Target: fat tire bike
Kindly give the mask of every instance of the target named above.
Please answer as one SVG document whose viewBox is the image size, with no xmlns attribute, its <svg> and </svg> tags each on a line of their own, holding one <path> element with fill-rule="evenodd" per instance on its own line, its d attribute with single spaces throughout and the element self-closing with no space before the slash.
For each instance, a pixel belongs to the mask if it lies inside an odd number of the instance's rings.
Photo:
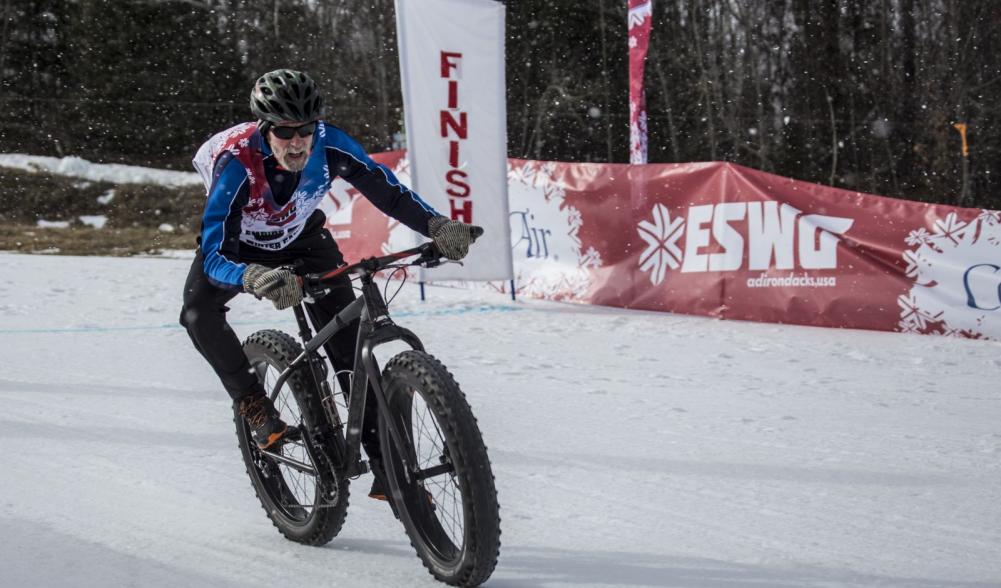
<svg viewBox="0 0 1001 588">
<path fill-rule="evenodd" d="M 387 499 L 424 565 L 435 578 L 450 585 L 477 586 L 488 579 L 496 566 L 500 543 L 499 507 L 491 466 L 478 424 L 461 389 L 444 365 L 427 352 L 416 334 L 392 322 L 387 304 L 375 280 L 377 272 L 414 266 L 433 267 L 445 261 L 433 243 L 381 257 L 374 257 L 324 273 L 301 275 L 306 303 L 315 301 L 330 291 L 328 282 L 349 273 L 360 283 L 360 295 L 313 335 L 302 303 L 293 307 L 301 340 L 275 329 L 255 332 L 243 342 L 244 351 L 290 430 L 278 444 L 262 451 L 254 442 L 244 418 L 234 415 L 239 445 L 255 492 L 273 525 L 289 540 L 315 546 L 326 544 L 339 533 L 347 515 L 350 481 L 371 470 L 360 451 L 363 416 L 369 388 L 375 397 Z M 321 346 L 355 320 L 360 319 L 349 396 L 339 393 Z M 380 371 L 374 352 L 377 346 L 400 341 L 411 348 L 393 356 Z M 474 226 L 474 238 L 483 232 Z"/>
</svg>

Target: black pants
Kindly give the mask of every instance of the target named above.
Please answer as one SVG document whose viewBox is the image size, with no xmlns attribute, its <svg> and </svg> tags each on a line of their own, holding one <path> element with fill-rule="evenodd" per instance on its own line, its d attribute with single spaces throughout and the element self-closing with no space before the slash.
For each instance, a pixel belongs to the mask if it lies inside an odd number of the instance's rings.
<svg viewBox="0 0 1001 588">
<path fill-rule="evenodd" d="M 218 288 L 209 281 L 204 272 L 202 251 L 199 247 L 186 279 L 180 322 L 186 329 L 195 347 L 215 371 L 229 395 L 235 402 L 250 394 L 264 394 L 264 390 L 242 349 L 241 343 L 226 320 L 227 304 L 239 291 Z M 240 244 L 239 261 L 273 267 L 302 262 L 302 271 L 311 273 L 330 270 L 344 263 L 343 256 L 331 235 L 324 227 L 325 216 L 317 210 L 310 218 L 301 235 L 283 250 L 271 251 Z M 306 304 L 307 313 L 316 331 L 356 298 L 350 280 L 346 275 L 341 283 L 334 283 L 330 293 L 313 304 Z M 354 352 L 358 329 L 357 321 L 340 332 L 324 346 L 337 371 L 353 369 Z M 371 459 L 378 460 L 377 410 L 365 410 L 363 444 Z M 346 395 L 350 393 L 350 380 L 345 373 L 337 377 Z M 369 391 L 366 407 L 375 407 L 374 395 Z"/>
</svg>

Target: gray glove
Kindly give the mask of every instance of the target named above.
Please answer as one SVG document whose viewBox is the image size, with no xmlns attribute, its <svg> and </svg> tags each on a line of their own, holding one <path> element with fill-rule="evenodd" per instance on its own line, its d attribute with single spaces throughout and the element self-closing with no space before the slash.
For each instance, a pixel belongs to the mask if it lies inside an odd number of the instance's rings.
<svg viewBox="0 0 1001 588">
<path fill-rule="evenodd" d="M 460 260 L 466 256 L 472 239 L 471 233 L 472 225 L 452 220 L 444 216 L 435 216 L 428 221 L 428 230 L 430 236 L 443 256 L 451 260 Z"/>
<path fill-rule="evenodd" d="M 243 279 L 244 290 L 258 298 L 267 298 L 272 301 L 278 310 L 283 310 L 291 307 L 302 301 L 303 295 L 300 279 L 292 270 L 285 268 L 270 268 L 257 264 L 249 264 L 244 272 Z"/>
</svg>

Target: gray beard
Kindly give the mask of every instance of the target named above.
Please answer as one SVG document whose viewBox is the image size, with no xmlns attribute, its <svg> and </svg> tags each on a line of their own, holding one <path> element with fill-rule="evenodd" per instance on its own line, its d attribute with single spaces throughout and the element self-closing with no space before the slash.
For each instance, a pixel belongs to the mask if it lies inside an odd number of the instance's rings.
<svg viewBox="0 0 1001 588">
<path fill-rule="evenodd" d="M 279 163 L 286 169 L 293 172 L 299 172 L 303 170 L 308 160 L 308 157 L 303 157 L 300 162 L 294 164 L 288 161 L 287 156 L 282 157 L 278 158 Z"/>
</svg>

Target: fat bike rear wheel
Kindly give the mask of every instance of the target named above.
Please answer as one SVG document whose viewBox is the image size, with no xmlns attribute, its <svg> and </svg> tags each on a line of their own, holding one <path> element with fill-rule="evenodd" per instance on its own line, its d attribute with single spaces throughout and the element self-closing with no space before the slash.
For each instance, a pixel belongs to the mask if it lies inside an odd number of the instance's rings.
<svg viewBox="0 0 1001 588">
<path fill-rule="evenodd" d="M 487 580 L 496 566 L 500 544 L 500 520 L 496 490 L 487 452 L 475 418 L 459 386 L 443 365 L 427 353 L 411 350 L 399 354 L 388 362 L 382 375 L 387 404 L 383 417 L 394 421 L 403 438 L 403 444 L 420 472 L 416 475 L 409 472 L 384 423 L 380 426 L 380 440 L 386 477 L 395 510 L 423 564 L 436 579 L 451 585 L 476 586 Z"/>
<path fill-rule="evenodd" d="M 324 464 L 322 454 L 311 445 L 315 441 L 305 432 L 323 429 L 321 419 L 325 419 L 311 376 L 303 370 L 296 370 L 271 399 L 291 430 L 282 441 L 266 451 L 260 450 L 252 438 L 246 421 L 238 414 L 234 414 L 239 445 L 251 482 L 265 512 L 281 534 L 291 541 L 316 546 L 325 544 L 338 534 L 346 517 L 348 502 L 348 479 L 332 473 L 328 464 Z M 265 330 L 251 334 L 243 344 L 244 351 L 269 395 L 279 376 L 292 360 L 303 351 L 294 338 L 280 331 Z"/>
</svg>

